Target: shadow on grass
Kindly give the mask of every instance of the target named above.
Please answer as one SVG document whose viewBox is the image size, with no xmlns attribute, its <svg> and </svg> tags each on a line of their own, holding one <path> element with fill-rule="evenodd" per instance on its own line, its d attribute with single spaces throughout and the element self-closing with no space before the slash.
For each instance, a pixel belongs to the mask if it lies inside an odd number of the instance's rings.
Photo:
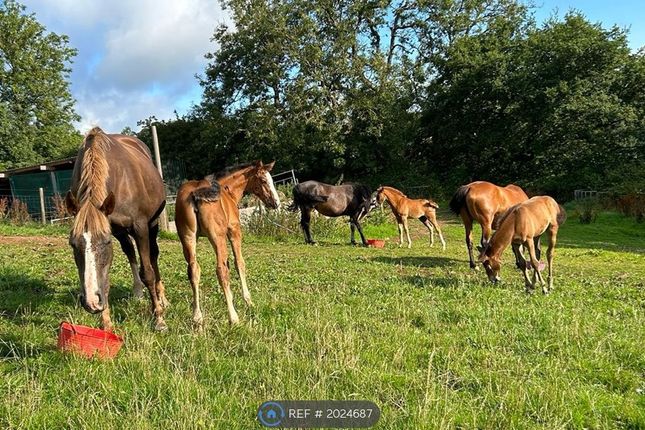
<svg viewBox="0 0 645 430">
<path fill-rule="evenodd" d="M 44 305 L 48 305 L 58 297 L 54 289 L 47 285 L 43 279 L 30 276 L 10 267 L 5 267 L 0 270 L 0 314 L 4 314 L 8 316 L 14 315 L 22 309 L 28 308 L 33 311 Z"/>
<path fill-rule="evenodd" d="M 444 267 L 467 264 L 464 260 L 460 260 L 446 257 L 428 256 L 403 256 L 399 257 L 381 256 L 371 258 L 371 260 L 376 262 L 397 265 L 401 265 L 413 267 L 422 267 L 427 268 L 440 267 Z"/>
</svg>

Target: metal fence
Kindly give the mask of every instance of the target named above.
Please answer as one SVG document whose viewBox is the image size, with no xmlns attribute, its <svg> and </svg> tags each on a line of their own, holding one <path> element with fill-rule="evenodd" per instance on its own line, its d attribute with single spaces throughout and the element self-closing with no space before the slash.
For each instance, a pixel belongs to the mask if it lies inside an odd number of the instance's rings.
<svg viewBox="0 0 645 430">
<path fill-rule="evenodd" d="M 606 191 L 586 190 L 574 190 L 574 199 L 577 200 L 589 198 L 593 198 L 602 196 L 607 195 L 610 193 Z"/>
</svg>

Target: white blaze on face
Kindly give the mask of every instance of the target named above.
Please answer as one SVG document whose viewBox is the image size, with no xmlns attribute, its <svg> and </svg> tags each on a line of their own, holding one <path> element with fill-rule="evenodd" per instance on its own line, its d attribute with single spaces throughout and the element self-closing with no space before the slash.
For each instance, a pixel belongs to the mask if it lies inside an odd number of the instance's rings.
<svg viewBox="0 0 645 430">
<path fill-rule="evenodd" d="M 280 200 L 277 191 L 275 187 L 271 176 L 269 172 L 265 172 L 267 183 L 269 184 L 272 196 L 278 208 L 280 205 Z"/>
<path fill-rule="evenodd" d="M 83 236 L 85 240 L 85 256 L 84 279 L 85 296 L 88 304 L 98 306 L 99 303 L 95 303 L 98 297 L 98 285 L 96 263 L 94 252 L 92 248 L 92 242 L 90 232 L 84 232 Z"/>
</svg>

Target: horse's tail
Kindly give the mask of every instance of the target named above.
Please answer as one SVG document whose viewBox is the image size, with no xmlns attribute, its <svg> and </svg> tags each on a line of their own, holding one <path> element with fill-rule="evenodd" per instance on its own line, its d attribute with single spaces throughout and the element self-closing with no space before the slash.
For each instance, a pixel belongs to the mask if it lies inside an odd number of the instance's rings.
<svg viewBox="0 0 645 430">
<path fill-rule="evenodd" d="M 439 206 L 437 203 L 430 199 L 426 199 L 423 204 L 425 206 L 431 207 L 438 210 Z"/>
<path fill-rule="evenodd" d="M 565 223 L 565 222 L 567 218 L 566 212 L 563 206 L 562 206 L 558 204 L 558 212 L 556 216 L 556 220 L 559 226 Z"/>
<path fill-rule="evenodd" d="M 328 197 L 326 196 L 315 195 L 304 192 L 297 186 L 293 188 L 293 202 L 286 208 L 291 211 L 295 212 L 302 206 L 312 206 L 318 203 L 327 201 Z"/>
<path fill-rule="evenodd" d="M 469 185 L 463 185 L 458 188 L 450 201 L 449 206 L 452 212 L 457 215 L 460 215 L 462 208 L 466 207 L 466 198 L 469 191 Z"/>
</svg>

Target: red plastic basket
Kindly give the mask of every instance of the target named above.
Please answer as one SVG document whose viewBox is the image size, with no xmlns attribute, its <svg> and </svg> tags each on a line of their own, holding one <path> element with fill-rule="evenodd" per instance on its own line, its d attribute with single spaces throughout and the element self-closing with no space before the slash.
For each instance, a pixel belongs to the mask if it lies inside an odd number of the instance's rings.
<svg viewBox="0 0 645 430">
<path fill-rule="evenodd" d="M 62 322 L 59 327 L 58 348 L 63 351 L 73 352 L 88 357 L 112 358 L 116 356 L 121 348 L 123 343 L 123 339 L 114 333 L 94 328 L 81 325 L 76 325 L 66 322 Z"/>
<path fill-rule="evenodd" d="M 367 239 L 367 241 L 368 245 L 377 248 L 384 248 L 385 244 L 385 242 L 384 240 L 376 239 Z"/>
</svg>

